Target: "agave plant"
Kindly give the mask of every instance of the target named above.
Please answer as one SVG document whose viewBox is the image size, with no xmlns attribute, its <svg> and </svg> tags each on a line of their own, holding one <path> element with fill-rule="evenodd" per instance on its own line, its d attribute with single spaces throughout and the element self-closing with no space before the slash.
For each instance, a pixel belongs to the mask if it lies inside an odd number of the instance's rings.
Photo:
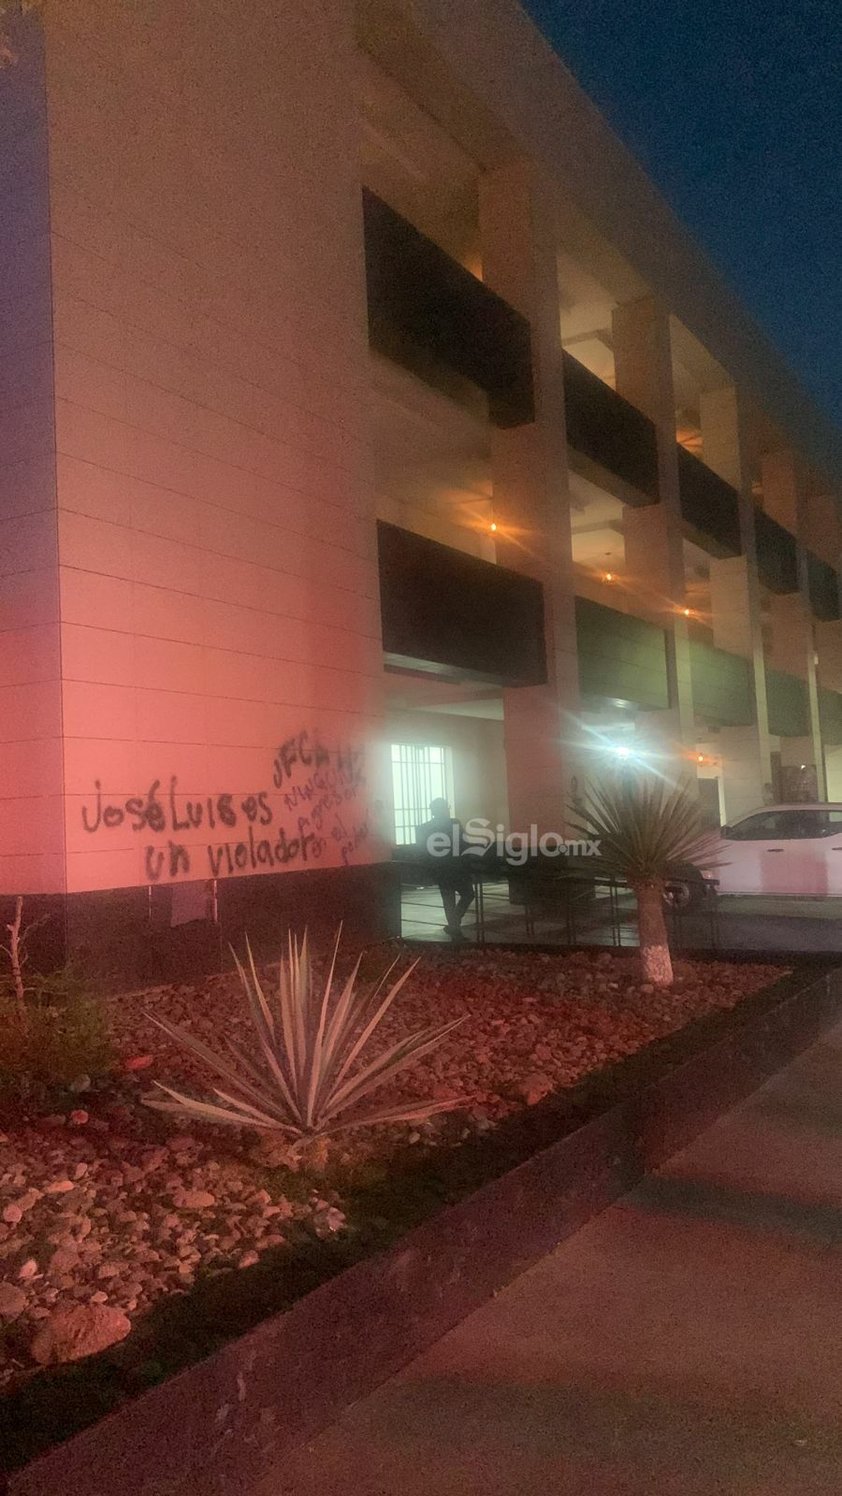
<svg viewBox="0 0 842 1496">
<path fill-rule="evenodd" d="M 610 872 L 624 879 L 634 891 L 637 905 L 641 961 L 646 980 L 659 987 L 671 986 L 673 974 L 664 910 L 664 894 L 667 883 L 682 864 L 692 863 L 701 871 L 717 866 L 718 839 L 704 827 L 698 802 L 687 784 L 670 785 L 657 776 L 633 777 L 624 775 L 604 786 L 590 790 L 577 810 L 581 819 L 577 829 L 601 843 L 601 862 Z"/>
<path fill-rule="evenodd" d="M 149 1015 L 159 1027 L 203 1062 L 223 1083 L 212 1087 L 213 1100 L 196 1098 L 156 1082 L 169 1099 L 146 1101 L 151 1107 L 196 1119 L 283 1134 L 294 1150 L 354 1127 L 422 1119 L 453 1105 L 452 1101 L 423 1101 L 363 1109 L 372 1092 L 433 1050 L 462 1019 L 407 1035 L 367 1060 L 363 1055 L 377 1028 L 414 969 L 416 961 L 390 985 L 386 984 L 397 962 L 368 990 L 358 983 L 361 956 L 343 986 L 334 978 L 341 933 L 340 927 L 323 991 L 316 989 L 306 934 L 301 942 L 290 936 L 275 992 L 268 993 L 259 977 L 249 943 L 245 966 L 234 954 L 257 1040 L 256 1055 L 247 1054 L 230 1039 L 225 1039 L 226 1054 L 217 1052 L 187 1030 L 160 1017 Z"/>
</svg>

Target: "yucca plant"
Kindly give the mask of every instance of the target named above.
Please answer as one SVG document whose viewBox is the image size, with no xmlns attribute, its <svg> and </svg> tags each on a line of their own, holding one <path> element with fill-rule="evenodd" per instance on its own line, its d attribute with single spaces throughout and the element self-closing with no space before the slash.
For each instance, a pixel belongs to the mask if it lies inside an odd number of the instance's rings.
<svg viewBox="0 0 842 1496">
<path fill-rule="evenodd" d="M 664 909 L 664 897 L 667 884 L 683 864 L 692 864 L 701 871 L 717 866 L 718 839 L 705 828 L 697 800 L 686 783 L 671 785 L 658 776 L 635 777 L 623 775 L 603 786 L 591 789 L 577 808 L 580 819 L 577 829 L 601 843 L 601 866 L 627 882 L 636 896 L 641 962 L 646 980 L 659 987 L 669 987 L 674 979 Z"/>
<path fill-rule="evenodd" d="M 247 1054 L 229 1038 L 224 1041 L 227 1054 L 220 1054 L 182 1027 L 150 1013 L 156 1024 L 198 1058 L 223 1082 L 212 1088 L 213 1100 L 191 1097 L 158 1082 L 168 1099 L 147 1101 L 151 1107 L 195 1119 L 281 1134 L 296 1152 L 343 1130 L 380 1123 L 419 1120 L 452 1106 L 453 1101 L 422 1101 L 364 1109 L 371 1092 L 432 1051 L 461 1019 L 405 1036 L 366 1061 L 363 1054 L 379 1025 L 414 969 L 416 961 L 388 986 L 397 958 L 373 987 L 363 988 L 358 981 L 361 956 L 343 986 L 334 979 L 341 934 L 339 930 L 324 988 L 318 991 L 312 972 L 306 932 L 301 943 L 291 935 L 275 992 L 268 993 L 259 977 L 248 941 L 246 965 L 234 956 L 248 1003 L 257 1042 L 256 1055 Z"/>
</svg>

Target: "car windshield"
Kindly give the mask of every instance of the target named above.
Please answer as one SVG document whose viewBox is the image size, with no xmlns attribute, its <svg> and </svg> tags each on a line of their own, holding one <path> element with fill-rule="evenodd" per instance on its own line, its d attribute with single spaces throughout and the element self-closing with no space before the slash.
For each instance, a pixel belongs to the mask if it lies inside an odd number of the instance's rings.
<svg viewBox="0 0 842 1496">
<path fill-rule="evenodd" d="M 799 840 L 816 839 L 842 834 L 842 810 L 835 809 L 791 808 L 783 810 L 771 810 L 753 815 L 738 823 L 730 829 L 729 839 L 736 841 L 764 840 Z"/>
</svg>

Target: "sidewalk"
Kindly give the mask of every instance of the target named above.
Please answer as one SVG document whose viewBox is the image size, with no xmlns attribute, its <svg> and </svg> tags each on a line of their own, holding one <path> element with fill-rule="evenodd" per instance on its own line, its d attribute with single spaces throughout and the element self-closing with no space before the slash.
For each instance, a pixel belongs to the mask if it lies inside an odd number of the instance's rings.
<svg viewBox="0 0 842 1496">
<path fill-rule="evenodd" d="M 651 1178 L 486 1305 L 276 1471 L 254 1496 L 838 1496 L 842 1489 L 842 1031 L 842 1024 Z"/>
</svg>

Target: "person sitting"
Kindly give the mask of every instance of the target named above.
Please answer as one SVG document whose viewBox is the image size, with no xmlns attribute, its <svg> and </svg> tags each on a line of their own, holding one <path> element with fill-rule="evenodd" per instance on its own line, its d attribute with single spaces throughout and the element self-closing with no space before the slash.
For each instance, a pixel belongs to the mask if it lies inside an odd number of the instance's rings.
<svg viewBox="0 0 842 1496">
<path fill-rule="evenodd" d="M 466 940 L 460 926 L 474 899 L 474 883 L 470 870 L 460 859 L 458 850 L 461 846 L 463 830 L 460 822 L 452 816 L 448 803 L 443 797 L 437 797 L 430 804 L 430 820 L 416 828 L 416 845 L 435 860 L 435 880 L 439 889 L 446 918 L 446 930 L 451 940 L 457 943 Z M 443 849 L 442 841 L 448 843 Z"/>
</svg>

